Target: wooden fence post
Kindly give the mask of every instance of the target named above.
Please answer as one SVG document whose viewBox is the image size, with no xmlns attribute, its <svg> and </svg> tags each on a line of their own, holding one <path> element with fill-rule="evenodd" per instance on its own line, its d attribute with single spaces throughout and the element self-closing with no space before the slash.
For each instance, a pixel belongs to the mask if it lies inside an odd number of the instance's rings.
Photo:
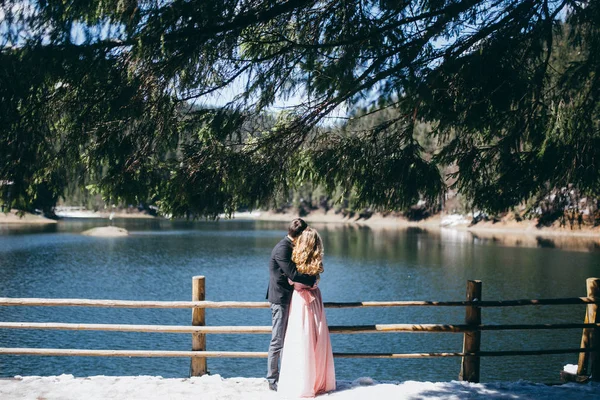
<svg viewBox="0 0 600 400">
<path fill-rule="evenodd" d="M 480 356 L 464 356 L 462 359 L 461 370 L 459 376 L 460 380 L 476 383 L 480 380 Z M 475 353 L 480 351 L 480 345 L 481 331 L 476 330 L 464 333 L 463 349 L 463 353 Z M 482 291 L 482 282 L 478 280 L 468 280 L 467 285 L 466 301 L 481 301 Z M 481 323 L 481 308 L 476 306 L 467 306 L 466 311 L 465 324 L 478 327 Z"/>
<path fill-rule="evenodd" d="M 205 276 L 193 276 L 192 301 L 205 301 Z M 205 357 L 192 357 L 191 359 L 190 376 L 201 376 L 207 374 L 207 361 Z M 206 351 L 206 334 L 198 333 L 192 333 L 192 351 Z M 194 307 L 192 310 L 192 326 L 205 326 L 205 308 Z"/>
<path fill-rule="evenodd" d="M 600 352 L 597 350 L 590 353 L 580 353 L 578 363 L 577 376 L 588 376 L 588 359 L 590 364 L 590 368 L 591 380 L 596 381 L 600 381 Z M 596 348 L 600 347 L 600 329 L 596 328 L 584 328 L 582 333 L 581 348 Z M 600 299 L 600 278 L 589 278 L 586 280 L 587 292 L 587 296 L 596 299 Z M 598 314 L 598 304 L 588 304 L 586 310 L 584 323 L 600 323 L 600 317 Z"/>
</svg>

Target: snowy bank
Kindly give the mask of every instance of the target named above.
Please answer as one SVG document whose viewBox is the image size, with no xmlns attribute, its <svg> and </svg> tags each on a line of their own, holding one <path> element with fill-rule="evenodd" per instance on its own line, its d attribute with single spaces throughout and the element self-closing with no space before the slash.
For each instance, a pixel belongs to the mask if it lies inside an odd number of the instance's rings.
<svg viewBox="0 0 600 400">
<path fill-rule="evenodd" d="M 96 376 L 85 378 L 74 378 L 71 374 L 46 377 L 17 377 L 10 379 L 0 379 L 0 397 L 4 400 L 18 400 L 122 399 L 132 400 L 136 399 L 219 400 L 223 399 L 238 400 L 280 399 L 276 392 L 269 391 L 265 378 L 232 378 L 224 379 L 217 375 L 180 379 L 146 376 L 124 377 Z M 520 399 L 569 400 L 600 399 L 600 385 L 592 383 L 584 384 L 576 384 L 572 383 L 554 386 L 524 382 L 475 384 L 456 381 L 438 383 L 409 381 L 403 382 L 376 382 L 369 378 L 361 378 L 354 381 L 337 381 L 338 389 L 334 392 L 317 397 L 321 399 L 349 400 L 370 399 L 384 400 L 449 399 L 453 400 L 472 399 Z"/>
<path fill-rule="evenodd" d="M 56 224 L 57 221 L 47 218 L 41 215 L 37 215 L 29 213 L 21 212 L 13 209 L 13 210 L 6 212 L 0 212 L 0 225 L 9 224 L 28 224 L 32 225 L 45 224 Z"/>
</svg>

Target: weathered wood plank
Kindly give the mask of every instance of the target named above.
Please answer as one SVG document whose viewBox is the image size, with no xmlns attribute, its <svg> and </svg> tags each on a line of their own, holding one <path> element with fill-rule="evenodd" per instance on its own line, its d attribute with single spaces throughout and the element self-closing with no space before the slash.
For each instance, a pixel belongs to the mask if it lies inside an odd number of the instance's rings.
<svg viewBox="0 0 600 400">
<path fill-rule="evenodd" d="M 197 276 L 193 278 L 193 285 L 192 300 L 196 302 L 200 302 L 205 300 L 205 276 Z M 207 374 L 207 359 L 204 357 L 191 357 L 190 376 L 201 376 Z M 206 350 L 206 335 L 200 331 L 196 331 L 192 333 L 192 350 L 202 352 Z M 197 327 L 205 327 L 205 309 L 197 307 L 192 309 L 192 326 Z"/>
<path fill-rule="evenodd" d="M 0 306 L 61 306 L 94 307 L 135 308 L 165 308 L 170 309 L 193 308 L 197 307 L 214 309 L 225 308 L 269 308 L 269 302 L 213 301 L 150 301 L 83 299 L 22 298 L 10 298 L 2 297 L 0 301 Z M 476 305 L 472 302 L 463 301 L 370 301 L 368 302 L 328 302 L 323 305 L 328 308 L 389 307 L 428 306 L 453 306 L 463 307 Z M 489 301 L 478 302 L 477 307 L 506 307 L 536 305 L 600 304 L 600 299 L 585 297 L 578 297 L 574 298 L 536 299 Z"/>
<path fill-rule="evenodd" d="M 88 324 L 47 322 L 43 323 L 29 322 L 0 322 L 0 329 L 30 329 L 53 330 L 90 331 L 148 332 L 161 333 L 174 333 L 189 334 L 193 333 L 214 334 L 271 334 L 271 326 L 189 326 L 167 325 L 141 325 L 119 324 Z M 330 326 L 329 331 L 333 334 L 391 333 L 399 332 L 414 333 L 438 333 L 442 332 L 455 333 L 461 333 L 479 330 L 484 331 L 515 330 L 548 330 L 567 329 L 600 328 L 600 323 L 592 324 L 564 324 L 533 324 L 481 325 L 477 326 L 465 325 L 429 324 L 387 324 L 344 326 Z"/>
<path fill-rule="evenodd" d="M 114 357 L 192 357 L 219 358 L 267 358 L 267 352 L 246 352 L 224 351 L 179 351 L 145 350 L 98 350 L 76 349 L 30 348 L 0 348 L 0 355 L 24 355 L 47 356 L 91 356 Z M 380 358 L 395 359 L 418 358 L 451 357 L 480 356 L 526 356 L 556 354 L 566 354 L 596 351 L 595 349 L 556 349 L 550 350 L 510 351 L 491 351 L 476 353 L 450 352 L 412 353 L 334 353 L 335 358 Z"/>
<path fill-rule="evenodd" d="M 577 376 L 587 376 L 588 374 L 589 353 L 579 353 L 578 363 Z M 590 342 L 590 338 L 591 330 L 588 328 L 583 328 L 582 335 L 580 347 L 583 348 L 587 348 L 591 346 Z M 588 324 L 589 320 L 588 316 L 589 314 L 586 306 L 586 311 L 584 319 L 584 324 Z"/>
<path fill-rule="evenodd" d="M 465 356 L 462 360 L 459 379 L 474 383 L 478 383 L 480 379 L 480 358 L 477 356 Z M 479 353 L 480 349 L 481 332 L 474 329 L 473 331 L 464 333 L 463 348 L 463 353 Z M 468 302 L 477 302 L 481 301 L 482 291 L 482 282 L 477 280 L 469 280 L 467 283 L 467 290 L 466 297 Z M 481 309 L 478 307 L 470 306 L 466 308 L 465 324 L 474 327 L 481 325 Z"/>
<path fill-rule="evenodd" d="M 590 379 L 596 382 L 600 382 L 600 351 L 592 351 L 590 354 Z M 587 296 L 593 298 L 600 299 L 600 279 L 596 278 L 587 278 L 587 285 L 588 291 Z M 587 306 L 588 316 L 588 323 L 596 323 L 600 322 L 600 315 L 597 304 L 590 304 Z M 595 328 L 590 330 L 591 332 L 591 342 L 590 347 L 597 348 L 600 346 L 600 329 Z"/>
</svg>

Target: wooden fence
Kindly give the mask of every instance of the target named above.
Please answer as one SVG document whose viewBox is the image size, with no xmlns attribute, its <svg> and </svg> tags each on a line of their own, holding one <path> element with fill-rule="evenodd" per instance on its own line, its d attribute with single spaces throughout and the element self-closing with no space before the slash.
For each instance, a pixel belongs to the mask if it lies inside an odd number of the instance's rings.
<svg viewBox="0 0 600 400">
<path fill-rule="evenodd" d="M 600 381 L 600 318 L 597 311 L 600 300 L 600 278 L 587 278 L 587 297 L 498 301 L 482 301 L 482 281 L 468 281 L 466 301 L 400 301 L 325 303 L 326 308 L 411 307 L 466 307 L 465 324 L 456 325 L 438 324 L 386 324 L 351 326 L 329 326 L 331 334 L 343 334 L 411 332 L 462 333 L 464 337 L 462 352 L 400 353 L 333 353 L 336 358 L 379 358 L 396 359 L 442 357 L 462 357 L 459 379 L 471 382 L 480 382 L 480 358 L 492 356 L 518 356 L 579 353 L 579 358 L 577 375 L 562 374 L 564 379 L 583 382 L 589 379 Z M 207 373 L 207 358 L 267 358 L 267 352 L 206 351 L 206 334 L 270 334 L 271 326 L 205 326 L 205 308 L 269 308 L 268 302 L 237 302 L 225 301 L 217 302 L 205 300 L 205 277 L 198 276 L 193 278 L 192 301 L 138 301 L 71 299 L 0 298 L 0 306 L 71 306 L 125 308 L 166 308 L 173 309 L 192 308 L 192 326 L 156 325 L 45 323 L 25 322 L 0 322 L 0 329 L 26 329 L 94 331 L 145 332 L 184 333 L 192 335 L 192 351 L 106 350 L 31 348 L 0 348 L 0 354 L 15 355 L 155 357 L 191 357 L 191 376 L 199 376 Z M 504 330 L 543 330 L 565 329 L 583 329 L 580 348 L 507 351 L 480 351 L 481 332 Z M 569 305 L 573 304 L 587 305 L 584 323 L 482 325 L 482 308 L 550 305 Z"/>
</svg>

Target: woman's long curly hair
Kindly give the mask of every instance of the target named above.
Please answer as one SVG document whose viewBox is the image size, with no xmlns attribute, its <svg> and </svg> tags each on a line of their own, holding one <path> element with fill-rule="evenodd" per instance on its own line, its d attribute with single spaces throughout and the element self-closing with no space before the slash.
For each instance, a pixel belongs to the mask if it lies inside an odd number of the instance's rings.
<svg viewBox="0 0 600 400">
<path fill-rule="evenodd" d="M 322 259 L 324 253 L 322 240 L 317 231 L 309 227 L 308 227 L 295 240 L 292 255 L 292 260 L 296 265 L 298 271 L 304 274 L 311 275 L 318 275 L 324 271 Z"/>
</svg>

